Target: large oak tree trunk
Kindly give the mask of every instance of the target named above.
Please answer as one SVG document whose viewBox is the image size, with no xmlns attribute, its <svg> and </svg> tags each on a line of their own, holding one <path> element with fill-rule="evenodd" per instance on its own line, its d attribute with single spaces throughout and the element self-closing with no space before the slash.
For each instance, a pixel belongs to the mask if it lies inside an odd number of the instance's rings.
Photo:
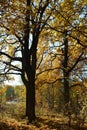
<svg viewBox="0 0 87 130">
<path fill-rule="evenodd" d="M 29 86 L 26 86 L 26 116 L 27 116 L 30 123 L 35 120 L 35 87 L 33 83 L 32 84 L 32 80 L 30 84 L 29 82 Z"/>
<path fill-rule="evenodd" d="M 35 73 L 32 72 L 32 69 L 30 70 L 27 70 L 27 73 L 29 71 L 29 75 L 30 73 L 29 78 L 28 76 L 26 80 L 26 75 L 23 74 L 22 79 L 25 85 L 26 89 L 26 116 L 27 116 L 30 123 L 35 120 Z"/>
<path fill-rule="evenodd" d="M 26 89 L 26 115 L 28 118 L 29 123 L 33 123 L 31 122 L 35 120 L 35 82 L 36 66 L 36 50 L 37 46 L 36 45 L 37 41 L 34 40 L 35 44 L 34 42 L 33 45 L 34 45 L 33 47 L 33 51 L 28 50 L 30 49 L 23 48 L 22 53 L 23 60 L 22 65 L 22 79 L 25 85 Z"/>
</svg>

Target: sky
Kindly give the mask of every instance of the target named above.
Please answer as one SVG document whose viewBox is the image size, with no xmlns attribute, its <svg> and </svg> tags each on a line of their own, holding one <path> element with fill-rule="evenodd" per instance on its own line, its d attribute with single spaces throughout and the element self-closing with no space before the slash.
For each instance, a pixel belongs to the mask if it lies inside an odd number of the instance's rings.
<svg viewBox="0 0 87 130">
<path fill-rule="evenodd" d="M 23 83 L 20 76 L 16 75 L 13 76 L 14 79 L 7 81 L 9 80 L 4 81 L 4 84 L 7 85 L 15 86 L 18 85 L 23 85 Z"/>
</svg>

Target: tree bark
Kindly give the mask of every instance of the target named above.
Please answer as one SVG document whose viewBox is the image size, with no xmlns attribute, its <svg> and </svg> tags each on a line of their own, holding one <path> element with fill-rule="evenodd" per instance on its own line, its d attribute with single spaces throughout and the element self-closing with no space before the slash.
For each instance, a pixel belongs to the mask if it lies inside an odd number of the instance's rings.
<svg viewBox="0 0 87 130">
<path fill-rule="evenodd" d="M 23 62 L 23 64 L 22 64 L 23 68 L 24 68 L 22 71 L 23 71 L 22 78 L 23 81 L 25 85 L 26 89 L 26 116 L 27 116 L 30 123 L 35 120 L 35 70 L 37 69 L 33 68 L 33 65 L 30 66 L 32 67 L 26 68 L 23 67 L 25 67 Z M 26 65 L 26 62 L 25 63 Z"/>
<path fill-rule="evenodd" d="M 68 65 L 68 41 L 67 34 L 67 30 L 65 30 L 64 35 L 65 35 L 64 44 L 64 53 L 63 66 L 63 79 L 64 93 L 64 100 L 66 106 L 68 104 L 70 99 L 68 98 L 70 98 L 69 89 L 69 78 Z"/>
<path fill-rule="evenodd" d="M 32 85 L 32 81 L 28 84 L 30 85 L 25 88 L 27 88 L 26 91 L 26 116 L 28 117 L 29 123 L 30 123 L 35 120 L 35 87 L 33 83 Z"/>
<path fill-rule="evenodd" d="M 69 86 L 69 77 L 67 73 L 64 73 L 64 83 L 63 81 L 64 87 L 64 101 L 65 105 L 68 105 L 70 99 Z"/>
</svg>

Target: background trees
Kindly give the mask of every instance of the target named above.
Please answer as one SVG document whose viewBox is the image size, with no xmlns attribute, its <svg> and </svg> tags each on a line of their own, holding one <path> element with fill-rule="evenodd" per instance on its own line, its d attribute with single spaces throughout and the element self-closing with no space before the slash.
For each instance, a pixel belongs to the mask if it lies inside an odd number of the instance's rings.
<svg viewBox="0 0 87 130">
<path fill-rule="evenodd" d="M 54 31 L 54 36 L 57 38 L 54 38 L 54 42 L 57 46 L 59 45 L 59 47 L 57 47 L 57 49 L 59 48 L 58 52 L 57 54 L 56 52 L 56 57 L 59 57 L 60 62 L 61 66 L 60 68 L 62 72 L 61 73 L 63 80 L 62 80 L 64 87 L 64 97 L 65 103 L 66 105 L 69 101 L 69 90 L 71 85 L 69 85 L 70 80 L 73 80 L 74 75 L 73 75 L 75 71 L 75 76 L 77 71 L 78 74 L 80 67 L 85 66 L 86 58 L 86 48 L 84 47 L 87 47 L 86 40 L 86 31 L 87 30 L 83 31 L 82 26 L 85 26 L 86 28 L 86 23 L 83 24 L 82 21 L 82 19 L 86 21 L 86 19 L 85 14 L 86 16 L 85 1 L 84 4 L 77 2 L 73 1 L 67 2 L 68 1 L 64 1 L 62 2 L 61 2 L 55 6 L 55 12 L 53 16 L 55 17 L 54 25 L 52 21 L 50 24 L 50 28 Z M 81 62 L 83 58 L 85 60 L 83 64 L 83 66 Z M 76 76 L 78 81 L 79 80 L 80 80 L 78 76 Z M 79 8 L 81 5 L 81 11 Z M 81 72 L 80 74 L 82 75 Z M 53 51 L 52 53 L 54 53 Z M 74 85 L 76 85 L 75 83 Z M 58 55 L 60 56 L 57 56 Z"/>
</svg>

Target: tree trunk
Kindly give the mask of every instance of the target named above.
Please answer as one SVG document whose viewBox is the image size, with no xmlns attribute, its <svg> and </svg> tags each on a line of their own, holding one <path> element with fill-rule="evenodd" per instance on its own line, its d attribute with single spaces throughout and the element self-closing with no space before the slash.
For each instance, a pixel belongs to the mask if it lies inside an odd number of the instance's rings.
<svg viewBox="0 0 87 130">
<path fill-rule="evenodd" d="M 31 75 L 28 82 L 25 77 L 23 78 L 22 76 L 22 79 L 25 85 L 26 89 L 26 115 L 28 118 L 29 123 L 33 123 L 31 122 L 35 120 L 35 77 L 34 79 Z M 30 72 L 31 74 L 33 73 L 31 72 Z M 31 69 L 31 71 L 32 71 L 32 70 Z M 33 76 L 34 76 L 34 75 L 33 74 Z"/>
<path fill-rule="evenodd" d="M 26 116 L 28 117 L 29 123 L 30 123 L 35 120 L 35 87 L 33 83 L 32 85 L 32 80 L 29 84 L 29 86 L 26 86 Z"/>
<path fill-rule="evenodd" d="M 68 59 L 69 61 L 68 56 L 68 41 L 67 34 L 67 30 L 65 30 L 64 35 L 65 35 L 64 44 L 64 53 L 63 66 L 63 78 L 64 92 L 64 101 L 66 106 L 69 102 L 69 95 L 70 97 L 69 92 L 69 78 L 68 65 Z"/>
<path fill-rule="evenodd" d="M 22 54 L 23 58 L 22 67 L 22 79 L 25 85 L 26 89 L 26 115 L 28 118 L 29 123 L 32 123 L 35 119 L 35 80 L 36 66 L 36 47 L 32 49 L 34 50 L 30 53 L 30 50 L 29 50 L 25 48 L 23 49 Z"/>
<path fill-rule="evenodd" d="M 69 86 L 69 77 L 65 72 L 64 77 L 64 84 L 63 82 L 64 86 L 64 104 L 67 105 L 68 105 L 70 99 Z"/>
</svg>

